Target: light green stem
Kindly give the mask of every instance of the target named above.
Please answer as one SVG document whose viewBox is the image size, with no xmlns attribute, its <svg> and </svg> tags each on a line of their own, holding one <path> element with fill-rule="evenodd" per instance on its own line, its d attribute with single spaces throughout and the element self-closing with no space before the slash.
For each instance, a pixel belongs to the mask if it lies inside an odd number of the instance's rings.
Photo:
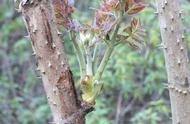
<svg viewBox="0 0 190 124">
<path fill-rule="evenodd" d="M 85 50 L 86 54 L 87 63 L 86 66 L 86 70 L 87 72 L 86 71 L 87 75 L 92 76 L 93 75 L 92 66 L 92 59 L 91 52 L 89 48 L 86 48 L 86 52 Z"/>
<path fill-rule="evenodd" d="M 85 65 L 86 67 L 85 63 L 85 59 L 83 54 L 77 42 L 76 41 L 75 35 L 74 37 L 72 34 L 71 32 L 71 39 L 76 52 L 77 58 L 79 63 L 80 71 L 81 74 L 80 75 L 82 79 L 86 73 L 86 68 Z"/>
<path fill-rule="evenodd" d="M 114 49 L 114 45 L 109 45 L 106 50 L 103 58 L 99 66 L 95 76 L 95 80 L 99 80 L 98 81 L 101 79 L 102 75 L 103 72 L 105 68 L 112 53 Z"/>
<path fill-rule="evenodd" d="M 98 56 L 97 58 L 98 50 L 98 45 L 97 43 L 94 49 L 93 57 L 92 64 L 92 68 L 93 74 L 94 74 L 97 67 L 96 66 L 97 62 L 96 64 L 97 60 Z"/>
</svg>

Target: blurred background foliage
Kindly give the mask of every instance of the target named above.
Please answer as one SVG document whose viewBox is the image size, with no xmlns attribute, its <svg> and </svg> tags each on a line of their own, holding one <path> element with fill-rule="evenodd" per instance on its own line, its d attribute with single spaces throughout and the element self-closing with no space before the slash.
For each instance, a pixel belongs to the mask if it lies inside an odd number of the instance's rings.
<svg viewBox="0 0 190 124">
<path fill-rule="evenodd" d="M 138 50 L 134 50 L 128 46 L 118 46 L 115 51 L 110 60 L 103 77 L 104 86 L 102 94 L 99 97 L 96 102 L 96 108 L 94 112 L 90 113 L 87 117 L 87 124 L 171 124 L 170 117 L 170 105 L 168 93 L 164 86 L 167 81 L 166 72 L 165 70 L 163 53 L 159 46 L 161 41 L 160 36 L 158 19 L 154 13 L 156 10 L 156 5 L 154 0 L 142 0 L 148 4 L 148 6 L 145 11 L 138 16 L 141 18 L 142 24 L 146 30 L 147 36 L 145 37 L 146 45 L 142 48 Z M 39 73 L 35 70 L 36 66 L 35 58 L 32 55 L 30 40 L 26 38 L 27 32 L 20 13 L 16 11 L 12 2 L 5 0 L 0 0 L 0 124 L 47 124 L 52 121 L 52 116 L 47 101 L 41 79 L 39 78 Z M 76 0 L 76 12 L 73 17 L 81 21 L 90 22 L 89 18 L 93 17 L 95 9 L 99 7 L 99 2 L 95 0 Z M 190 2 L 186 0 L 181 0 L 184 18 L 183 20 L 186 40 L 188 48 L 190 48 L 190 36 L 188 34 L 190 31 L 190 21 L 189 23 L 190 16 Z M 66 38 L 64 44 L 69 57 L 69 61 L 76 81 L 76 85 L 78 88 L 79 71 L 78 66 L 72 45 Z"/>
</svg>

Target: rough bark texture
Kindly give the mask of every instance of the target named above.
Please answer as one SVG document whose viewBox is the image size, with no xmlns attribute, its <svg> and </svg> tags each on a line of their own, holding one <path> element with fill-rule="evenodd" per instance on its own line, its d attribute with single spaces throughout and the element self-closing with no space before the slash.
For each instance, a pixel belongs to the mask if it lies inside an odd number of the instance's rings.
<svg viewBox="0 0 190 124">
<path fill-rule="evenodd" d="M 48 0 L 38 0 L 32 1 L 28 0 L 22 3 L 22 12 L 32 43 L 33 50 L 38 62 L 38 69 L 41 73 L 44 86 L 47 96 L 47 98 L 53 114 L 55 124 L 85 124 L 85 115 L 93 108 L 85 106 L 81 106 L 77 97 L 76 91 L 74 86 L 74 82 L 72 78 L 72 74 L 69 67 L 66 56 L 63 49 L 62 42 L 59 36 L 57 27 L 55 21 L 54 13 L 53 11 L 51 2 Z"/>
<path fill-rule="evenodd" d="M 168 86 L 170 94 L 172 113 L 172 118 L 173 124 L 190 124 L 190 102 L 189 75 L 188 64 L 189 62 L 187 52 L 184 41 L 184 37 L 182 28 L 181 19 L 182 14 L 180 8 L 179 0 L 158 0 L 158 13 L 160 22 L 160 26 L 162 39 L 162 46 L 164 50 L 165 60 L 167 70 L 168 78 Z"/>
</svg>

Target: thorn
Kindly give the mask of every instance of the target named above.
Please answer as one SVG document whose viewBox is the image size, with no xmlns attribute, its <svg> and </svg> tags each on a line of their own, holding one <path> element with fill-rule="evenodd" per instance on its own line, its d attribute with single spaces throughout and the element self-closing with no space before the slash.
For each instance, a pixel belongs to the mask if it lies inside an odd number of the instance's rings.
<svg viewBox="0 0 190 124">
<path fill-rule="evenodd" d="M 182 93 L 182 90 L 180 89 L 177 91 L 180 93 Z"/>
<path fill-rule="evenodd" d="M 184 86 L 189 87 L 189 84 L 188 77 L 185 77 Z"/>
<path fill-rule="evenodd" d="M 153 13 L 157 15 L 160 13 L 157 11 L 155 12 Z"/>
<path fill-rule="evenodd" d="M 39 67 L 37 67 L 36 70 L 39 71 L 40 71 Z"/>
<path fill-rule="evenodd" d="M 168 27 L 164 26 L 164 30 L 167 30 L 167 28 Z"/>
<path fill-rule="evenodd" d="M 178 92 L 178 88 L 176 87 L 175 86 L 175 91 Z"/>
<path fill-rule="evenodd" d="M 170 84 L 164 84 L 168 86 L 168 88 L 173 89 L 174 89 L 174 86 Z"/>
<path fill-rule="evenodd" d="M 30 39 L 30 36 L 28 35 L 27 36 L 23 36 L 25 37 L 23 38 Z"/>
<path fill-rule="evenodd" d="M 167 50 L 167 47 L 162 43 L 156 47 L 161 48 Z"/>
<path fill-rule="evenodd" d="M 49 61 L 48 66 L 50 69 L 52 66 L 52 65 Z"/>
<path fill-rule="evenodd" d="M 165 8 L 165 6 L 163 4 L 162 7 L 163 11 Z"/>
<path fill-rule="evenodd" d="M 180 41 L 181 40 L 177 39 L 177 43 L 179 46 Z"/>
<path fill-rule="evenodd" d="M 180 124 L 180 122 L 181 121 L 177 120 L 177 124 Z"/>
<path fill-rule="evenodd" d="M 179 16 L 181 19 L 182 15 L 182 11 L 179 11 Z"/>
<path fill-rule="evenodd" d="M 187 91 L 183 91 L 183 94 L 186 95 L 187 95 Z"/>
<path fill-rule="evenodd" d="M 167 50 L 167 48 L 164 44 L 164 49 Z"/>
<path fill-rule="evenodd" d="M 170 89 L 172 88 L 170 86 L 166 86 L 163 88 Z"/>
<path fill-rule="evenodd" d="M 169 89 L 171 88 L 167 86 L 165 86 L 162 88 Z"/>
<path fill-rule="evenodd" d="M 171 86 L 171 89 L 174 89 L 174 86 Z"/>
<path fill-rule="evenodd" d="M 167 83 L 162 84 L 165 86 L 166 86 L 170 85 Z M 95 80 L 95 82 L 98 82 L 98 80 Z"/>
<path fill-rule="evenodd" d="M 184 47 L 182 45 L 180 49 L 182 52 L 184 49 Z"/>
<path fill-rule="evenodd" d="M 180 67 L 181 63 L 180 58 L 178 61 L 178 64 Z"/>
<path fill-rule="evenodd" d="M 37 76 L 38 80 L 39 79 L 43 78 L 41 76 Z"/>
<path fill-rule="evenodd" d="M 56 93 L 56 89 L 53 89 L 53 92 Z"/>
<path fill-rule="evenodd" d="M 165 0 L 165 5 L 169 4 L 168 3 L 167 0 Z"/>
<path fill-rule="evenodd" d="M 54 48 L 56 48 L 56 46 L 54 42 L 52 46 Z"/>
<path fill-rule="evenodd" d="M 58 58 L 59 58 L 61 54 L 59 51 L 57 52 Z"/>
<path fill-rule="evenodd" d="M 182 34 L 182 40 L 186 39 L 185 38 L 184 34 L 183 36 Z"/>
<path fill-rule="evenodd" d="M 45 73 L 44 69 L 42 72 L 41 70 L 42 74 L 46 74 Z"/>
<path fill-rule="evenodd" d="M 34 2 L 34 0 L 31 0 L 30 3 L 33 4 Z"/>
<path fill-rule="evenodd" d="M 163 48 L 163 44 L 162 43 L 156 46 L 159 48 Z"/>
<path fill-rule="evenodd" d="M 32 32 L 32 33 L 36 33 L 37 29 L 33 29 Z"/>
<path fill-rule="evenodd" d="M 32 56 L 36 56 L 36 53 L 34 52 L 33 51 Z"/>
<path fill-rule="evenodd" d="M 59 31 L 57 31 L 58 36 L 59 35 L 61 35 L 63 34 Z"/>
<path fill-rule="evenodd" d="M 171 32 L 173 33 L 174 32 L 174 28 L 172 26 L 171 28 Z"/>
<path fill-rule="evenodd" d="M 62 61 L 61 64 L 63 66 L 66 64 Z"/>
<path fill-rule="evenodd" d="M 53 102 L 53 105 L 56 106 L 57 106 L 56 102 Z"/>
<path fill-rule="evenodd" d="M 171 15 L 171 20 L 174 21 L 174 17 L 175 16 Z"/>
</svg>

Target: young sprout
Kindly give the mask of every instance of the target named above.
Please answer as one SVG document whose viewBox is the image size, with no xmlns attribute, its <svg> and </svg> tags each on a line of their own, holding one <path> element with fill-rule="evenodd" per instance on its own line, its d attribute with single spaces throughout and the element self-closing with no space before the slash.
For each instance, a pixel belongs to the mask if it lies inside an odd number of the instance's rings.
<svg viewBox="0 0 190 124">
<path fill-rule="evenodd" d="M 55 8 L 57 23 L 63 25 L 70 33 L 70 37 L 76 52 L 76 56 L 77 56 L 80 68 L 80 75 L 81 77 L 80 82 L 82 93 L 82 100 L 90 104 L 95 104 L 95 100 L 98 95 L 101 92 L 103 83 L 102 84 L 101 78 L 103 74 L 105 68 L 113 52 L 115 47 L 120 44 L 128 44 L 132 47 L 138 49 L 139 45 L 143 43 L 143 37 L 145 33 L 142 27 L 139 19 L 134 16 L 142 11 L 143 11 L 146 6 L 143 2 L 136 2 L 133 0 L 108 0 L 104 1 L 100 7 L 100 9 L 96 10 L 94 20 L 92 20 L 92 24 L 85 24 L 79 26 L 77 22 L 76 24 L 71 17 L 71 16 L 74 11 L 74 7 L 70 4 L 68 0 L 64 0 L 64 3 L 58 3 L 54 0 L 53 0 L 54 4 L 58 7 Z M 64 4 L 64 9 L 59 7 L 59 4 Z M 102 51 L 106 51 L 102 55 Z M 124 19 L 129 18 L 127 21 Z"/>
</svg>

